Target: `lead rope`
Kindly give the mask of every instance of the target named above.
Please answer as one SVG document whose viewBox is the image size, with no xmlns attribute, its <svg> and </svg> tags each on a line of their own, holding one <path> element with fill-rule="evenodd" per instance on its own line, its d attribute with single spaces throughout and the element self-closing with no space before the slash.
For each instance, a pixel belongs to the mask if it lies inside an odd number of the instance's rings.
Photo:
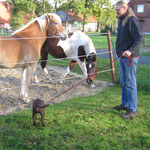
<svg viewBox="0 0 150 150">
<path fill-rule="evenodd" d="M 51 105 L 49 104 L 57 98 L 66 93 L 72 89 L 76 87 L 82 83 L 89 78 L 86 78 L 82 80 L 81 81 L 70 88 L 66 90 L 60 94 L 50 100 L 49 103 L 44 106 L 44 108 L 48 106 L 49 105 Z M 103 67 L 101 68 L 97 71 L 96 72 L 94 75 L 96 75 L 96 74 L 104 69 L 109 65 L 119 59 L 119 57 L 117 58 Z M 42 108 L 41 106 L 40 108 Z"/>
<path fill-rule="evenodd" d="M 132 57 L 131 56 L 127 57 L 124 58 L 129 58 L 125 61 L 124 61 L 122 56 L 123 52 L 122 50 L 121 55 L 120 57 L 122 62 L 125 63 L 127 63 L 130 67 L 132 65 L 133 61 L 132 62 Z"/>
<path fill-rule="evenodd" d="M 130 55 L 126 61 L 123 60 L 122 56 L 120 57 L 122 62 L 125 63 L 127 63 L 130 67 L 132 65 L 133 61 L 132 62 L 132 57 Z"/>
</svg>

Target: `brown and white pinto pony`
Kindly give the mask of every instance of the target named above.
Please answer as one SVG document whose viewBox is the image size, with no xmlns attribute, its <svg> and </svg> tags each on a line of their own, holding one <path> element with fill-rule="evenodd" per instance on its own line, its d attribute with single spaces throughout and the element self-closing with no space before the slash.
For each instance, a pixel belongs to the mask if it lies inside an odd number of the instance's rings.
<svg viewBox="0 0 150 150">
<path fill-rule="evenodd" d="M 67 35 L 64 29 L 61 24 L 61 19 L 57 15 L 52 13 L 48 13 L 34 19 L 30 21 L 30 22 L 14 32 L 10 37 L 0 37 L 0 68 L 9 68 L 7 69 L 14 68 L 22 68 L 22 72 L 21 77 L 22 81 L 21 82 L 21 90 L 20 95 L 22 99 L 26 102 L 29 102 L 28 94 L 28 90 L 30 82 L 30 79 L 36 67 L 38 61 L 40 57 L 41 48 L 46 39 L 47 36 L 51 37 L 55 36 L 59 36 L 63 39 L 65 39 Z"/>
<path fill-rule="evenodd" d="M 96 64 L 96 51 L 92 41 L 86 34 L 80 31 L 75 31 L 75 32 L 69 35 L 67 39 L 62 41 L 59 38 L 47 39 L 46 40 L 42 47 L 41 52 L 41 65 L 43 69 L 44 73 L 51 83 L 51 79 L 46 68 L 46 61 L 48 57 L 48 53 L 49 54 L 56 58 L 63 58 L 70 59 L 72 60 L 66 70 L 61 76 L 59 82 L 63 84 L 63 80 L 65 77 L 71 70 L 76 64 L 78 64 L 83 72 L 83 73 L 87 78 L 87 83 L 93 85 L 90 83 L 92 83 L 95 77 L 97 69 Z M 85 64 L 85 60 L 86 60 L 87 64 Z"/>
</svg>

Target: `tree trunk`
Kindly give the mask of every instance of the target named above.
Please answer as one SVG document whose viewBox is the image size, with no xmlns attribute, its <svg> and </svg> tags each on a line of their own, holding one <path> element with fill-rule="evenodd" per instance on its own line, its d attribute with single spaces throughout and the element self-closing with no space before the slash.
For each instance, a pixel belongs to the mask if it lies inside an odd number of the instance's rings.
<svg viewBox="0 0 150 150">
<path fill-rule="evenodd" d="M 86 15 L 84 11 L 83 18 L 83 29 L 82 29 L 84 33 L 85 27 L 85 25 Z M 87 7 L 87 1 L 89 0 L 85 0 L 85 10 Z"/>
<path fill-rule="evenodd" d="M 85 20 L 86 18 L 84 13 L 83 22 L 83 26 L 82 30 L 84 33 L 85 27 Z"/>
<path fill-rule="evenodd" d="M 69 10 L 68 8 L 66 14 L 66 15 L 65 28 L 67 31 L 68 22 Z"/>
<path fill-rule="evenodd" d="M 101 32 L 100 23 L 98 20 L 97 27 L 96 33 L 97 32 Z"/>
<path fill-rule="evenodd" d="M 43 11 L 45 14 L 45 2 L 46 4 L 45 0 L 43 0 Z"/>
</svg>

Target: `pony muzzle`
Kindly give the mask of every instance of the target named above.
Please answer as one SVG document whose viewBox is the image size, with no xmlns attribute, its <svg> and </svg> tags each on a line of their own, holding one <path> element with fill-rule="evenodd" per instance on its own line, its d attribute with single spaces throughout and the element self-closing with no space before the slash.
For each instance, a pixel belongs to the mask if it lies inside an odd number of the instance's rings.
<svg viewBox="0 0 150 150">
<path fill-rule="evenodd" d="M 62 33 L 61 34 L 61 40 L 66 40 L 67 38 L 67 34 L 68 33 L 64 32 Z"/>
<path fill-rule="evenodd" d="M 93 81 L 95 77 L 94 75 L 88 75 L 88 79 L 87 77 L 86 81 L 88 84 L 92 84 Z"/>
<path fill-rule="evenodd" d="M 88 76 L 86 80 L 86 81 L 88 84 L 92 84 L 95 78 L 96 74 L 97 73 L 91 73 L 93 74 L 88 74 Z"/>
<path fill-rule="evenodd" d="M 89 85 L 90 84 L 94 81 L 88 78 L 86 81 Z"/>
</svg>

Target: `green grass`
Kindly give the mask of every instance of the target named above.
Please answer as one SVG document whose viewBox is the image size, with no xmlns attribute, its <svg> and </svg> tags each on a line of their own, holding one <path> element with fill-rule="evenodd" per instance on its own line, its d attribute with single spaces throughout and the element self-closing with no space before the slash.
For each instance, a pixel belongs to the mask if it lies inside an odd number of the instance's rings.
<svg viewBox="0 0 150 150">
<path fill-rule="evenodd" d="M 146 150 L 150 149 L 150 97 L 149 93 L 150 85 L 150 69 L 148 65 L 138 65 L 137 70 L 138 96 L 138 116 L 132 120 L 125 120 L 120 117 L 124 112 L 122 111 L 118 112 L 112 109 L 112 107 L 121 103 L 121 88 L 119 85 L 111 87 L 104 89 L 104 91 L 93 96 L 85 97 L 77 97 L 61 103 L 59 104 L 53 104 L 46 108 L 46 114 L 45 118 L 46 128 L 41 126 L 40 118 L 38 115 L 37 126 L 35 127 L 32 126 L 32 113 L 31 109 L 17 112 L 4 116 L 0 116 L 0 150 L 7 150 L 11 149 L 16 150 L 124 150 L 128 149 L 135 150 Z M 98 49 L 103 49 L 107 48 L 107 38 L 103 36 L 101 40 L 97 41 L 99 38 L 96 36 L 93 40 Z M 97 73 L 96 79 L 106 81 L 111 81 L 111 72 Z M 49 61 L 48 64 L 51 65 L 55 65 L 65 67 L 69 64 L 69 60 L 62 61 L 56 60 L 54 61 Z M 109 59 L 97 58 L 98 69 L 99 69 L 109 63 Z M 115 69 L 117 84 L 119 81 L 119 69 L 118 60 L 115 63 Z M 81 70 L 77 65 L 72 71 L 82 74 Z M 49 56 L 49 59 L 53 59 L 53 57 Z M 110 70 L 110 67 L 105 68 Z"/>
<path fill-rule="evenodd" d="M 141 56 L 150 56 L 150 52 L 141 52 Z"/>
<path fill-rule="evenodd" d="M 145 35 L 145 43 L 144 41 L 143 46 L 150 46 L 150 35 Z"/>
<path fill-rule="evenodd" d="M 89 35 L 91 34 L 88 35 L 92 40 L 96 49 L 108 49 L 107 35 L 97 35 L 99 34 L 95 35 Z M 116 35 L 113 35 L 112 33 L 111 37 L 112 45 L 114 49 L 116 39 Z"/>
<path fill-rule="evenodd" d="M 75 150 L 80 150 L 87 149 L 85 150 L 114 149 L 119 149 L 123 150 L 130 149 L 135 150 L 139 149 L 142 150 L 150 149 L 150 120 L 150 96 L 148 92 L 139 92 L 138 99 L 138 117 L 131 120 L 124 120 L 119 116 L 124 113 L 123 111 L 119 112 L 111 108 L 116 105 L 121 103 L 121 89 L 118 85 L 113 87 L 109 88 L 104 91 L 93 96 L 85 97 L 80 97 L 74 98 L 59 104 L 53 104 L 46 108 L 46 118 L 45 122 L 47 126 L 43 128 L 38 118 L 37 123 L 37 127 L 33 127 L 32 124 L 31 109 L 18 112 L 5 116 L 1 116 L 0 123 L 0 149 L 4 149 L 27 150 L 31 149 L 34 150 L 46 149 L 50 150 L 59 149 L 66 150 L 70 149 Z"/>
<path fill-rule="evenodd" d="M 138 88 L 140 89 L 149 90 L 150 86 L 150 66 L 148 65 L 138 65 L 137 68 L 137 80 Z M 106 71 L 111 69 L 109 64 L 109 66 L 107 67 L 103 70 L 97 73 L 96 78 L 98 80 L 106 81 L 110 81 L 111 82 L 112 80 L 111 71 Z M 67 67 L 69 65 L 70 61 L 71 60 L 53 60 L 56 59 L 51 56 L 49 56 L 48 61 L 49 59 L 48 63 L 47 61 L 48 65 L 55 66 Z M 97 60 L 97 69 L 99 70 L 111 62 L 109 61 L 111 60 L 107 59 L 98 57 Z M 115 61 L 114 64 L 115 70 L 115 74 L 116 82 L 119 83 L 119 65 L 118 61 Z M 83 74 L 81 70 L 77 64 L 72 70 L 72 72 L 77 72 L 75 73 Z"/>
</svg>

